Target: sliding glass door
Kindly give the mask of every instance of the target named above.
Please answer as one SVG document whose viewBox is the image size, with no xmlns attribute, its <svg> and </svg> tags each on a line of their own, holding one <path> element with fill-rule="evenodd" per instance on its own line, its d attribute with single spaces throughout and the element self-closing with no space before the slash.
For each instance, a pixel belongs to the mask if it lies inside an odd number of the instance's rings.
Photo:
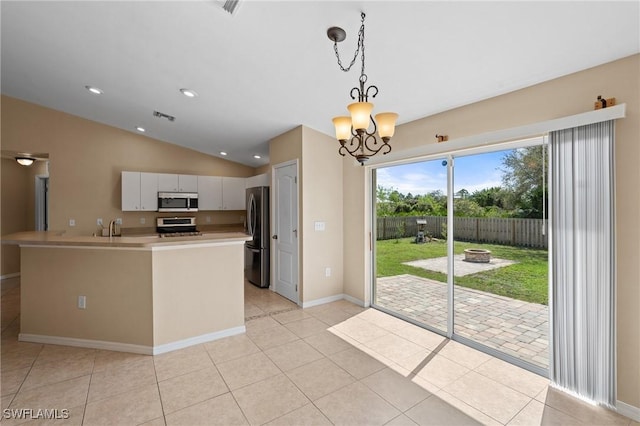
<svg viewBox="0 0 640 426">
<path fill-rule="evenodd" d="M 377 278 L 374 284 L 373 299 L 377 307 L 392 314 L 441 333 L 446 333 L 448 320 L 447 273 L 447 159 L 440 158 L 406 165 L 382 168 L 374 171 L 376 192 L 374 209 L 376 217 L 376 254 L 375 263 Z"/>
<path fill-rule="evenodd" d="M 375 198 L 374 208 L 376 245 L 374 250 L 376 278 L 373 284 L 373 302 L 375 307 L 439 333 L 540 373 L 548 370 L 548 258 L 546 228 L 546 194 L 545 151 L 539 139 L 505 149 L 456 155 L 374 170 Z"/>
<path fill-rule="evenodd" d="M 454 335 L 534 366 L 543 370 L 548 369 L 548 257 L 546 231 L 546 194 L 543 145 L 454 157 L 454 192 L 453 196 L 454 236 L 454 264 L 453 289 Z"/>
</svg>

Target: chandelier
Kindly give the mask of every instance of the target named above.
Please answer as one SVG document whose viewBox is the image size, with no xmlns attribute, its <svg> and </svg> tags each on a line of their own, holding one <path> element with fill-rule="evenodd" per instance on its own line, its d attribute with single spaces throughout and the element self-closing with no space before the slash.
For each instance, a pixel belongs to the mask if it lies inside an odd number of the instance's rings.
<svg viewBox="0 0 640 426">
<path fill-rule="evenodd" d="M 375 85 L 365 86 L 367 79 L 365 72 L 365 46 L 364 42 L 365 34 L 365 13 L 361 13 L 361 25 L 358 36 L 357 48 L 349 66 L 345 68 L 341 62 L 337 44 L 346 38 L 346 33 L 342 28 L 332 27 L 327 30 L 327 35 L 334 43 L 334 49 L 338 64 L 342 71 L 348 72 L 354 64 L 359 53 L 361 57 L 361 71 L 358 86 L 351 89 L 350 96 L 354 101 L 357 97 L 357 101 L 346 106 L 352 116 L 341 116 L 333 118 L 337 138 L 340 143 L 339 154 L 344 156 L 348 153 L 355 158 L 362 166 L 372 156 L 380 152 L 385 155 L 392 150 L 389 142 L 395 131 L 395 124 L 398 114 L 391 112 L 376 113 L 375 119 L 371 116 L 374 105 L 369 102 L 369 97 L 374 98 L 378 93 L 378 89 Z M 380 139 L 376 138 L 376 131 Z"/>
</svg>

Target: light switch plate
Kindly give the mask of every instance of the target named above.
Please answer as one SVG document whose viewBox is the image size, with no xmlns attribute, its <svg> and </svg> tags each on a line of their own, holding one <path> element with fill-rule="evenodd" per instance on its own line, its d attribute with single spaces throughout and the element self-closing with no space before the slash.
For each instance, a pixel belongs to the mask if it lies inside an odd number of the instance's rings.
<svg viewBox="0 0 640 426">
<path fill-rule="evenodd" d="M 69 225 L 70 227 L 74 227 L 75 225 L 75 219 L 69 219 Z"/>
<path fill-rule="evenodd" d="M 314 221 L 314 227 L 315 231 L 324 231 L 325 229 L 325 222 L 320 221 L 316 221 L 315 223 Z"/>
</svg>

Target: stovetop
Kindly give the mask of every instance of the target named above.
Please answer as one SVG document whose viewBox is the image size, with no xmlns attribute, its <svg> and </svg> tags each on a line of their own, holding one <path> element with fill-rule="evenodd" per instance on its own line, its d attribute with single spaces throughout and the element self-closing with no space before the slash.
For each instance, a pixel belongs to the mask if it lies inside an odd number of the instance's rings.
<svg viewBox="0 0 640 426">
<path fill-rule="evenodd" d="M 203 235 L 202 232 L 196 231 L 191 231 L 189 232 L 168 232 L 160 233 L 159 236 L 161 238 L 180 237 L 191 236 L 199 236 Z"/>
</svg>

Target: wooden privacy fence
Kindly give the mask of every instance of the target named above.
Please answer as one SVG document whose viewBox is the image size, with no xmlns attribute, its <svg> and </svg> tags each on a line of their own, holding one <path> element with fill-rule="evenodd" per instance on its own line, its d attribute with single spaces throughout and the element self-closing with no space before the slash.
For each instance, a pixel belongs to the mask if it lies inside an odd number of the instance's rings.
<svg viewBox="0 0 640 426">
<path fill-rule="evenodd" d="M 548 248 L 548 243 L 546 232 L 546 222 L 541 219 L 497 218 L 454 217 L 454 240 L 484 243 L 488 243 L 537 248 Z M 439 216 L 409 216 L 405 217 L 377 217 L 377 240 L 416 236 L 419 229 L 418 219 L 427 220 L 423 228 L 428 235 L 437 238 L 443 238 L 446 231 L 447 218 Z"/>
</svg>

